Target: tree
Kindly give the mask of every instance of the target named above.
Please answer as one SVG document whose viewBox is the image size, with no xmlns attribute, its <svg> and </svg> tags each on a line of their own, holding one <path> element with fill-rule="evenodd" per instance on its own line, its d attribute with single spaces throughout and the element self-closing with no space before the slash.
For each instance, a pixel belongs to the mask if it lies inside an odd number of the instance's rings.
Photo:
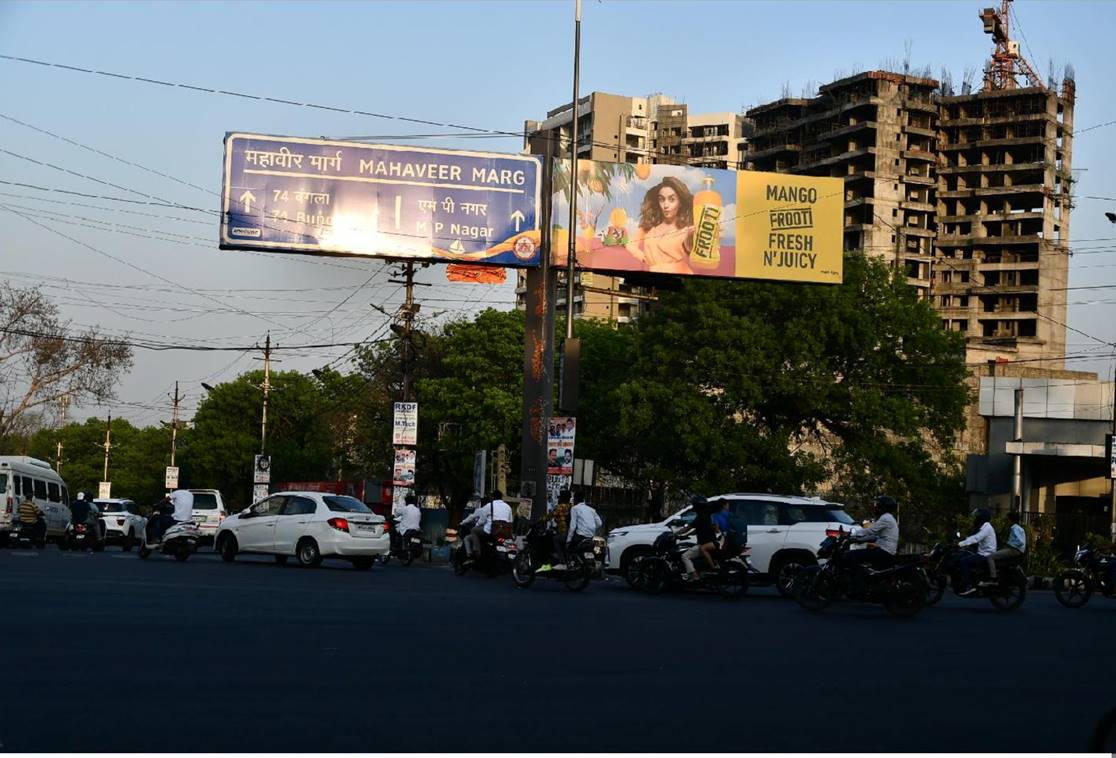
<svg viewBox="0 0 1116 758">
<path fill-rule="evenodd" d="M 57 307 L 36 288 L 22 289 L 0 282 L 0 444 L 20 433 L 28 433 L 46 408 L 54 408 L 64 396 L 74 405 L 102 402 L 112 398 L 121 374 L 132 366 L 132 352 L 130 346 L 104 338 L 91 328 L 79 333 L 72 330 L 70 323 L 60 319 Z"/>
<path fill-rule="evenodd" d="M 235 507 L 247 505 L 251 500 L 253 456 L 260 451 L 261 392 L 262 370 L 243 374 L 233 381 L 217 385 L 200 403 L 194 418 L 194 428 L 182 435 L 183 480 L 191 487 L 213 487 L 221 490 L 225 500 Z M 272 457 L 271 477 L 273 482 L 325 479 L 334 463 L 334 448 L 327 417 L 328 404 L 318 383 L 298 371 L 272 373 L 268 413 L 267 451 Z"/>
<path fill-rule="evenodd" d="M 956 480 L 957 468 L 948 451 L 963 422 L 967 396 L 963 336 L 942 330 L 933 309 L 882 263 L 859 254 L 846 255 L 844 284 L 836 286 L 690 280 L 677 293 L 663 294 L 659 307 L 636 323 L 630 377 L 609 392 L 610 403 L 595 410 L 594 428 L 606 428 L 610 417 L 615 429 L 597 455 L 602 464 L 618 473 L 682 489 L 709 491 L 740 489 L 794 492 L 826 485 L 859 502 L 885 489 L 907 503 L 935 499 L 940 488 Z"/>
</svg>

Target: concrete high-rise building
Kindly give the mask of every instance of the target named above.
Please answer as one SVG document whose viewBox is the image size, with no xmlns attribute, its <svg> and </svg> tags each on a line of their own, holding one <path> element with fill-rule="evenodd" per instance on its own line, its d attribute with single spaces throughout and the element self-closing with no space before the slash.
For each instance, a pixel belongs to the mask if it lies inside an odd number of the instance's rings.
<svg viewBox="0 0 1116 758">
<path fill-rule="evenodd" d="M 577 150 L 579 158 L 606 162 L 687 164 L 715 168 L 742 168 L 751 123 L 740 113 L 690 114 L 687 106 L 666 95 L 656 94 L 645 97 L 630 97 L 594 91 L 579 100 L 579 142 Z M 574 312 L 580 317 L 600 318 L 625 322 L 638 315 L 648 302 L 645 291 L 616 277 L 582 274 L 587 289 L 577 289 Z M 525 121 L 525 147 L 532 153 L 543 154 L 549 139 L 560 157 L 568 159 L 572 130 L 572 102 L 547 112 L 545 121 Z M 520 272 L 516 299 L 519 307 L 524 307 L 524 275 Z M 560 313 L 565 305 L 564 290 L 559 288 L 557 305 Z"/>
<path fill-rule="evenodd" d="M 873 70 L 821 86 L 817 97 L 779 100 L 747 111 L 756 124 L 747 159 L 750 169 L 845 178 L 845 250 L 860 250 L 893 263 L 942 316 L 943 326 L 966 334 L 969 362 L 1003 359 L 1037 361 L 1052 368 L 1062 368 L 1065 354 L 1065 286 L 1067 281 L 1074 83 L 1067 78 L 1060 92 L 1041 86 L 1003 88 L 953 96 L 933 79 Z"/>
</svg>

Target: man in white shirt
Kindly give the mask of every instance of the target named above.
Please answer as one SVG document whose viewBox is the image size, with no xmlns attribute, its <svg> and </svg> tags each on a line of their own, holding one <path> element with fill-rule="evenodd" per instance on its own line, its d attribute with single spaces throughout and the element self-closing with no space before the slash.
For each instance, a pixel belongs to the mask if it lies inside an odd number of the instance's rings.
<svg viewBox="0 0 1116 758">
<path fill-rule="evenodd" d="M 399 513 L 399 523 L 398 532 L 401 538 L 406 536 L 410 531 L 421 531 L 421 511 L 417 505 L 417 497 L 413 494 L 408 494 L 405 499 L 405 505 Z"/>
<path fill-rule="evenodd" d="M 576 538 L 593 538 L 604 523 L 598 513 L 589 505 L 585 501 L 580 492 L 575 494 L 575 500 L 579 501 L 571 508 L 567 540 L 567 546 Z"/>
<path fill-rule="evenodd" d="M 469 529 L 464 539 L 464 544 L 467 558 L 472 558 L 480 554 L 481 542 L 486 532 L 486 527 L 490 532 L 491 514 L 492 510 L 490 497 L 485 497 L 482 501 L 482 505 L 461 522 L 461 530 Z"/>
<path fill-rule="evenodd" d="M 869 544 L 869 548 L 862 551 L 850 552 L 847 558 L 850 564 L 867 564 L 876 569 L 884 569 L 893 565 L 899 542 L 899 527 L 896 519 L 897 503 L 891 496 L 881 495 L 875 500 L 876 519 L 872 524 L 861 529 L 852 540 L 856 542 Z"/>
<path fill-rule="evenodd" d="M 1025 530 L 1020 524 L 1020 513 L 1012 511 L 1008 516 L 1010 524 L 1006 548 L 998 549 L 987 557 L 990 579 L 989 584 L 995 584 L 997 580 L 997 560 L 1006 560 L 1023 556 L 1026 552 L 1027 536 Z"/>
<path fill-rule="evenodd" d="M 172 492 L 169 496 L 171 502 L 174 508 L 173 513 L 173 518 L 175 522 L 191 522 L 194 497 L 191 491 L 179 489 Z"/>
<path fill-rule="evenodd" d="M 977 593 L 978 589 L 972 582 L 972 572 L 975 567 L 983 566 L 987 560 L 997 549 L 997 541 L 995 531 L 990 521 L 991 514 L 988 510 L 981 508 L 972 512 L 977 530 L 967 538 L 958 543 L 959 547 L 976 546 L 977 554 L 965 556 L 960 562 L 962 581 L 966 588 L 960 595 L 965 596 L 970 596 Z"/>
<path fill-rule="evenodd" d="M 495 530 L 495 536 L 511 537 L 514 516 L 511 506 L 502 499 L 503 493 L 495 489 L 492 494 L 491 508 L 485 530 L 486 535 L 493 535 Z"/>
</svg>

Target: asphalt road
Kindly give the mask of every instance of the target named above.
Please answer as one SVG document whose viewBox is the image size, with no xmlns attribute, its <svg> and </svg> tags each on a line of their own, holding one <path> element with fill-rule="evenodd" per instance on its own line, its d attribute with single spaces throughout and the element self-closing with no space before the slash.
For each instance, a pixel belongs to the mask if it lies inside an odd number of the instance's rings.
<svg viewBox="0 0 1116 758">
<path fill-rule="evenodd" d="M 206 552 L 183 564 L 158 555 L 145 562 L 114 549 L 98 555 L 62 553 L 51 545 L 44 551 L 0 550 L 0 744 L 10 751 L 1003 751 L 1081 751 L 1101 714 L 1116 706 L 1115 602 L 1096 598 L 1078 612 L 1061 608 L 1051 593 L 1031 593 L 1021 611 L 1003 615 L 986 602 L 948 598 L 910 621 L 891 618 L 880 607 L 843 604 L 815 617 L 762 588 L 735 602 L 704 595 L 644 596 L 615 578 L 575 594 L 550 581 L 517 591 L 509 578 L 457 577 L 444 567 L 390 565 L 359 573 L 341 562 L 312 571 L 244 557 L 229 566 Z"/>
</svg>

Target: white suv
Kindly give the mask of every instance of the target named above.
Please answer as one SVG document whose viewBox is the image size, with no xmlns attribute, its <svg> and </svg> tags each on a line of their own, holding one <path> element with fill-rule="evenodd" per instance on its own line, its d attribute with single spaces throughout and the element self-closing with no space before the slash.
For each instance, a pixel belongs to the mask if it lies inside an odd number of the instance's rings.
<svg viewBox="0 0 1116 758">
<path fill-rule="evenodd" d="M 193 522 L 200 528 L 202 535 L 198 544 L 212 544 L 217 531 L 227 514 L 220 491 L 213 489 L 191 489 L 194 499 L 192 511 Z"/>
<path fill-rule="evenodd" d="M 852 526 L 856 523 L 841 505 L 814 498 L 754 493 L 731 493 L 708 498 L 728 500 L 737 531 L 747 536 L 747 544 L 751 549 L 750 560 L 755 569 L 774 583 L 781 595 L 788 596 L 794 572 L 803 566 L 817 564 L 816 551 L 826 536 L 826 530 Z M 607 570 L 611 573 L 625 573 L 632 559 L 650 553 L 653 540 L 666 529 L 691 523 L 696 515 L 692 508 L 686 508 L 661 522 L 617 528 L 609 532 Z"/>
</svg>

